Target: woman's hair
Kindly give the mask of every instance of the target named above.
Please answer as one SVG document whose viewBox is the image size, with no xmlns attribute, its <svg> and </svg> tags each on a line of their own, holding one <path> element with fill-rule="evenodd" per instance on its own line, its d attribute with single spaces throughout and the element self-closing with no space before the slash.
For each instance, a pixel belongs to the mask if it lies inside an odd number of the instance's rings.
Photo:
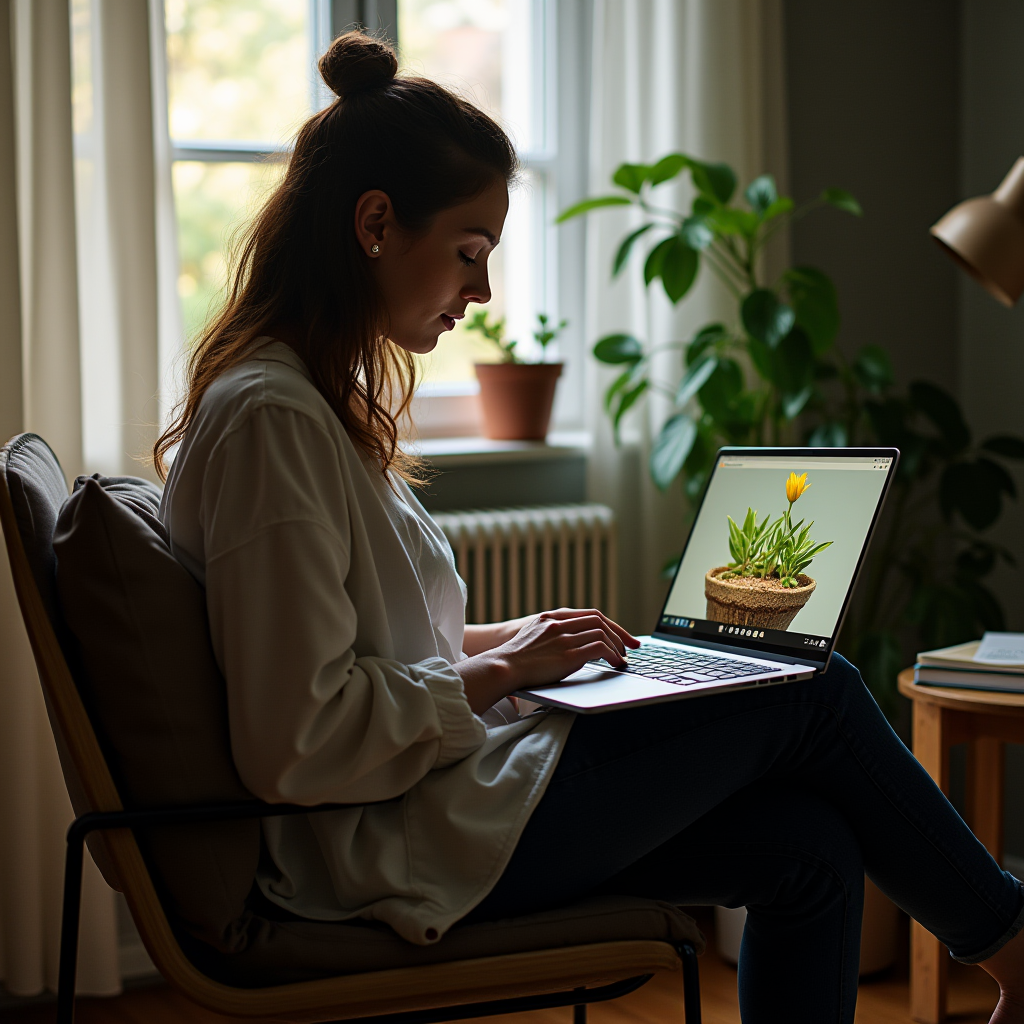
<svg viewBox="0 0 1024 1024">
<path fill-rule="evenodd" d="M 389 342 L 388 313 L 353 228 L 357 198 L 371 189 L 387 193 L 400 227 L 414 233 L 426 231 L 436 213 L 474 198 L 497 180 L 511 181 L 518 167 L 514 150 L 503 130 L 488 115 L 431 80 L 396 76 L 397 62 L 393 48 L 358 31 L 339 36 L 318 63 L 322 78 L 338 98 L 302 125 L 284 179 L 240 239 L 227 302 L 200 333 L 188 364 L 188 389 L 174 420 L 153 446 L 157 472 L 166 475 L 164 456 L 187 432 L 205 392 L 222 373 L 245 359 L 255 339 L 272 335 L 288 342 L 307 365 L 315 385 L 338 416 L 353 441 L 385 471 L 391 469 L 414 484 L 422 479 L 419 462 L 399 448 L 396 419 L 408 411 L 415 385 L 415 365 L 412 355 Z"/>
</svg>

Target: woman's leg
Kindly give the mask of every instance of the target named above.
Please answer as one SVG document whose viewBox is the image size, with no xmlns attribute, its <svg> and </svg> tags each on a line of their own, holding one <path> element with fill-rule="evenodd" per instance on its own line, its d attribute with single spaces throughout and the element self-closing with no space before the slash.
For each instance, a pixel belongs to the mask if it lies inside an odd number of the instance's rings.
<svg viewBox="0 0 1024 1024">
<path fill-rule="evenodd" d="M 701 905 L 746 906 L 748 911 L 739 964 L 740 1013 L 745 1024 L 785 1021 L 795 1024 L 854 1020 L 865 871 L 856 839 L 846 821 L 830 804 L 813 795 L 769 783 L 748 787 L 605 883 L 599 891 Z"/>
<path fill-rule="evenodd" d="M 679 701 L 647 708 L 578 717 L 557 770 L 525 830 L 505 874 L 472 917 L 480 919 L 557 905 L 591 892 L 744 789 L 758 783 L 780 784 L 818 797 L 838 811 L 853 832 L 870 876 L 886 893 L 965 960 L 977 961 L 991 955 L 1022 927 L 1020 883 L 1001 871 L 889 726 L 852 666 L 837 656 L 828 673 L 807 681 Z"/>
</svg>

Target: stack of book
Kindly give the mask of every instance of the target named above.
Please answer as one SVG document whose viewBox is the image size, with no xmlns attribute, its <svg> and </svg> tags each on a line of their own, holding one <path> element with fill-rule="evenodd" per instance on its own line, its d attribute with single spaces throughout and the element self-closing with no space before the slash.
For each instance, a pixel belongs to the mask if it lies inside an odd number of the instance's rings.
<svg viewBox="0 0 1024 1024">
<path fill-rule="evenodd" d="M 915 682 L 930 685 L 1012 692 L 1024 692 L 1024 664 L 981 662 L 974 660 L 982 641 L 974 641 L 966 644 L 919 653 L 915 667 Z"/>
</svg>

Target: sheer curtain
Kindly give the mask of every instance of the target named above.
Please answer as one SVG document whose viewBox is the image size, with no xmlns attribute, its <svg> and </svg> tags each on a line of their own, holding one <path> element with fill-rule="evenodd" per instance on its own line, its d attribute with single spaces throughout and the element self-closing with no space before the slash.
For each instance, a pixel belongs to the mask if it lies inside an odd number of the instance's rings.
<svg viewBox="0 0 1024 1024">
<path fill-rule="evenodd" d="M 161 413 L 158 386 L 159 363 L 180 336 L 174 292 L 174 247 L 163 69 L 162 3 L 113 0 L 0 0 L 0 441 L 26 429 L 42 435 L 55 451 L 69 480 L 81 472 L 153 474 L 139 459 L 153 442 Z M 65 830 L 72 816 L 4 553 L 0 549 L 0 982 L 11 994 L 30 995 L 55 989 Z M 120 989 L 115 898 L 89 860 L 86 865 L 78 991 L 112 995 Z"/>
<path fill-rule="evenodd" d="M 733 165 L 743 185 L 762 171 L 774 173 L 782 189 L 786 178 L 783 108 L 781 0 L 594 0 L 590 130 L 590 194 L 608 193 L 611 173 L 621 162 L 649 162 L 672 151 Z M 626 627 L 649 632 L 660 610 L 665 588 L 657 583 L 661 567 L 681 549 L 685 509 L 678 485 L 668 494 L 659 493 L 649 478 L 647 463 L 651 440 L 668 414 L 665 400 L 653 395 L 624 425 L 622 447 L 616 449 L 601 396 L 614 375 L 590 358 L 587 368 L 587 407 L 595 443 L 588 484 L 591 498 L 614 506 L 620 523 L 620 602 Z M 735 304 L 705 267 L 692 293 L 674 310 L 659 287 L 644 291 L 639 254 L 614 284 L 609 277 L 617 245 L 634 223 L 631 213 L 613 209 L 591 214 L 587 226 L 587 336 L 589 343 L 606 334 L 624 330 L 646 341 L 683 340 L 710 320 L 736 318 Z M 688 184 L 665 185 L 659 194 L 664 205 L 689 202 Z M 678 353 L 663 356 L 657 374 L 674 383 L 680 372 Z"/>
</svg>

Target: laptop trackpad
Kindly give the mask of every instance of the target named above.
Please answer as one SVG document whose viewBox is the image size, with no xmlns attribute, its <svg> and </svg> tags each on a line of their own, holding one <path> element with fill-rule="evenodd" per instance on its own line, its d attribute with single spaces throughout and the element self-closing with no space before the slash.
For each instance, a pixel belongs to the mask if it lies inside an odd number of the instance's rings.
<svg viewBox="0 0 1024 1024">
<path fill-rule="evenodd" d="M 549 697 L 557 701 L 559 705 L 567 705 L 583 708 L 595 708 L 667 696 L 681 696 L 679 686 L 651 679 L 619 673 L 606 669 L 584 667 L 551 687 L 525 688 L 519 693 L 527 699 L 533 699 Z"/>
</svg>

